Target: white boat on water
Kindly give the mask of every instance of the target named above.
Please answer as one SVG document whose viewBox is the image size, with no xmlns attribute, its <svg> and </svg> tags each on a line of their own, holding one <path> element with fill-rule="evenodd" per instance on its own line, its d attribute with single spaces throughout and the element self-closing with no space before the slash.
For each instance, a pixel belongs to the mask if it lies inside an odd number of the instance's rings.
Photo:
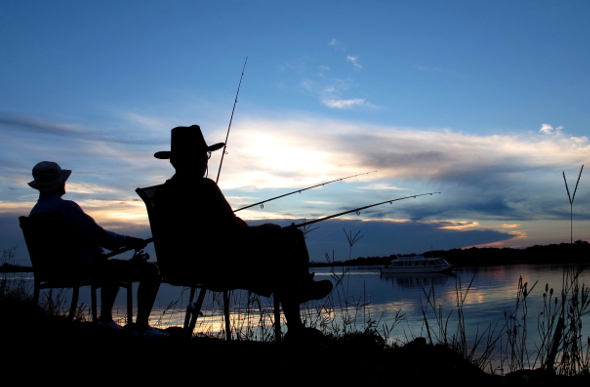
<svg viewBox="0 0 590 387">
<path fill-rule="evenodd" d="M 428 258 L 421 256 L 413 256 L 399 257 L 391 261 L 390 265 L 383 268 L 381 268 L 381 273 L 386 274 L 413 273 L 430 273 L 451 271 L 454 267 L 454 266 L 450 264 L 443 258 Z"/>
</svg>

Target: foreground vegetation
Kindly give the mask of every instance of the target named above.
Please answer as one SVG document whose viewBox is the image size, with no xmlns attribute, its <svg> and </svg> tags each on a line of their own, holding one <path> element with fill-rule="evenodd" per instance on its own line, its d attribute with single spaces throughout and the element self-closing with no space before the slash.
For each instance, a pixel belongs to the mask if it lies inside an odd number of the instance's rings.
<svg viewBox="0 0 590 387">
<path fill-rule="evenodd" d="M 425 339 L 417 339 L 403 346 L 386 346 L 382 340 L 370 332 L 347 333 L 338 337 L 330 336 L 320 341 L 275 344 L 271 342 L 245 341 L 227 341 L 206 337 L 196 337 L 188 341 L 169 328 L 172 337 L 165 339 L 137 339 L 122 333 L 96 329 L 92 323 L 80 321 L 68 322 L 61 318 L 52 317 L 29 302 L 9 303 L 2 301 L 0 307 L 4 315 L 13 317 L 1 319 L 0 326 L 5 350 L 2 361 L 5 376 L 15 376 L 31 382 L 53 380 L 71 380 L 81 384 L 90 380 L 94 383 L 179 383 L 194 379 L 199 382 L 224 381 L 232 383 L 255 380 L 260 383 L 289 381 L 293 383 L 319 384 L 324 383 L 388 383 L 411 382 L 417 385 L 458 386 L 515 386 L 534 385 L 557 386 L 587 386 L 590 380 L 587 375 L 568 377 L 542 371 L 509 374 L 504 376 L 487 374 L 448 345 L 427 343 Z"/>
<path fill-rule="evenodd" d="M 507 315 L 503 326 L 491 326 L 477 335 L 476 340 L 468 340 L 465 331 L 465 317 L 462 306 L 470 289 L 457 285 L 455 309 L 443 312 L 432 289 L 424 289 L 425 301 L 423 308 L 425 338 L 412 338 L 409 342 L 392 344 L 387 338 L 393 327 L 382 324 L 371 315 L 369 304 L 346 293 L 346 270 L 340 273 L 332 272 L 335 290 L 323 303 L 305 312 L 306 324 L 320 329 L 326 335 L 324 340 L 275 344 L 272 330 L 267 326 L 270 318 L 256 297 L 247 297 L 241 317 L 234 321 L 234 341 L 226 342 L 215 335 L 199 335 L 188 341 L 174 328 L 169 328 L 170 340 L 148 340 L 129 337 L 126 333 L 97 330 L 87 319 L 82 308 L 75 322 L 67 322 L 62 316 L 63 302 L 58 294 L 48 295 L 42 308 L 33 305 L 22 281 L 16 281 L 5 275 L 0 278 L 0 308 L 3 317 L 0 321 L 3 343 L 16 343 L 5 347 L 3 362 L 5 370 L 34 369 L 37 376 L 66 372 L 81 381 L 90 376 L 106 382 L 119 372 L 118 380 L 184 381 L 188 374 L 200 380 L 264 380 L 288 378 L 300 382 L 396 382 L 400 380 L 458 386 L 467 385 L 589 385 L 590 338 L 583 336 L 581 317 L 588 312 L 590 301 L 588 287 L 578 282 L 585 265 L 564 266 L 564 285 L 561 291 L 544 288 L 545 309 L 536 321 L 527 314 L 527 299 L 538 284 L 519 283 L 515 309 Z M 526 339 L 530 326 L 536 326 L 542 334 L 542 342 L 530 349 Z M 502 367 L 490 367 L 490 357 L 500 352 Z M 448 326 L 451 313 L 459 316 L 457 326 Z M 394 325 L 404 320 L 403 312 L 399 311 Z M 355 322 L 361 318 L 363 328 L 359 331 Z M 97 368 L 110 371 L 96 376 Z M 10 251 L 4 251 L 4 261 L 10 258 Z"/>
</svg>

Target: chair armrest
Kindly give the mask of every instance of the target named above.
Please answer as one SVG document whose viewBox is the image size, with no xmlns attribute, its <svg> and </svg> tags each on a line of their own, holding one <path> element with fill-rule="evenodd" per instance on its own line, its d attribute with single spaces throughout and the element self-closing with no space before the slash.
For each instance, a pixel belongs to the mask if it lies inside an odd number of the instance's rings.
<svg viewBox="0 0 590 387">
<path fill-rule="evenodd" d="M 134 249 L 135 248 L 131 247 L 126 246 L 126 247 L 121 248 L 111 252 L 103 255 L 103 258 L 107 259 L 123 253 Z M 153 242 L 153 237 L 149 237 L 151 238 L 146 239 L 146 244 Z"/>
</svg>

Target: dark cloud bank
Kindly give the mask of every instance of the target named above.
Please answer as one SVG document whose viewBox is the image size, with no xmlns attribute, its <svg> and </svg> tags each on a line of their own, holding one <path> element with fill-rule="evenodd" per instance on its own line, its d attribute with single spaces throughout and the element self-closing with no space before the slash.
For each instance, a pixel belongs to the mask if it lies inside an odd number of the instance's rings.
<svg viewBox="0 0 590 387">
<path fill-rule="evenodd" d="M 445 250 L 495 242 L 510 239 L 511 235 L 505 232 L 490 230 L 475 230 L 463 231 L 444 229 L 440 229 L 445 223 L 392 222 L 381 221 L 341 220 L 337 219 L 318 223 L 311 227 L 320 227 L 309 233 L 307 241 L 311 260 L 318 262 L 325 262 L 325 253 L 334 254 L 335 260 L 346 260 L 349 256 L 349 247 L 343 229 L 348 233 L 352 231 L 353 236 L 360 230 L 363 237 L 352 247 L 352 257 L 387 256 L 391 254 L 421 253 L 432 249 Z M 18 244 L 16 264 L 28 264 L 28 256 L 22 234 L 18 224 L 18 217 L 27 214 L 3 213 L 0 217 L 0 229 L 4 231 L 0 241 L 0 248 L 9 248 Z M 147 238 L 150 234 L 148 227 L 122 225 L 116 231 L 124 234 Z M 281 220 L 272 222 L 285 226 L 291 225 L 292 220 Z M 254 225 L 265 223 L 269 221 L 254 221 L 248 223 Z M 154 254 L 151 244 L 147 253 Z"/>
<path fill-rule="evenodd" d="M 491 230 L 474 230 L 462 231 L 447 229 L 440 229 L 445 223 L 392 222 L 386 221 L 336 220 L 324 221 L 311 226 L 320 228 L 310 232 L 307 236 L 308 249 L 312 260 L 318 262 L 324 262 L 326 252 L 332 256 L 333 250 L 336 260 L 346 260 L 349 256 L 349 246 L 343 230 L 354 235 L 360 230 L 363 237 L 352 247 L 352 258 L 374 256 L 387 256 L 393 254 L 422 253 L 431 249 L 445 250 L 503 241 L 514 237 L 506 232 Z M 284 226 L 288 225 L 293 221 L 288 220 L 272 221 Z M 263 221 L 248 222 L 253 225 L 264 223 Z"/>
</svg>

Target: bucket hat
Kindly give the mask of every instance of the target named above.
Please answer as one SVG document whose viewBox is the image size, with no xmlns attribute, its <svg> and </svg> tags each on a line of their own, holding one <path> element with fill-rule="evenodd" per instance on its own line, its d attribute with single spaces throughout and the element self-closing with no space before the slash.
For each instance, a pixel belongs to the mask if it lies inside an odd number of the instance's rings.
<svg viewBox="0 0 590 387">
<path fill-rule="evenodd" d="M 68 179 L 72 171 L 66 169 L 62 169 L 57 163 L 48 161 L 41 161 L 33 167 L 32 173 L 34 180 L 28 183 L 28 185 L 40 191 L 45 191 L 57 189 Z"/>
</svg>

